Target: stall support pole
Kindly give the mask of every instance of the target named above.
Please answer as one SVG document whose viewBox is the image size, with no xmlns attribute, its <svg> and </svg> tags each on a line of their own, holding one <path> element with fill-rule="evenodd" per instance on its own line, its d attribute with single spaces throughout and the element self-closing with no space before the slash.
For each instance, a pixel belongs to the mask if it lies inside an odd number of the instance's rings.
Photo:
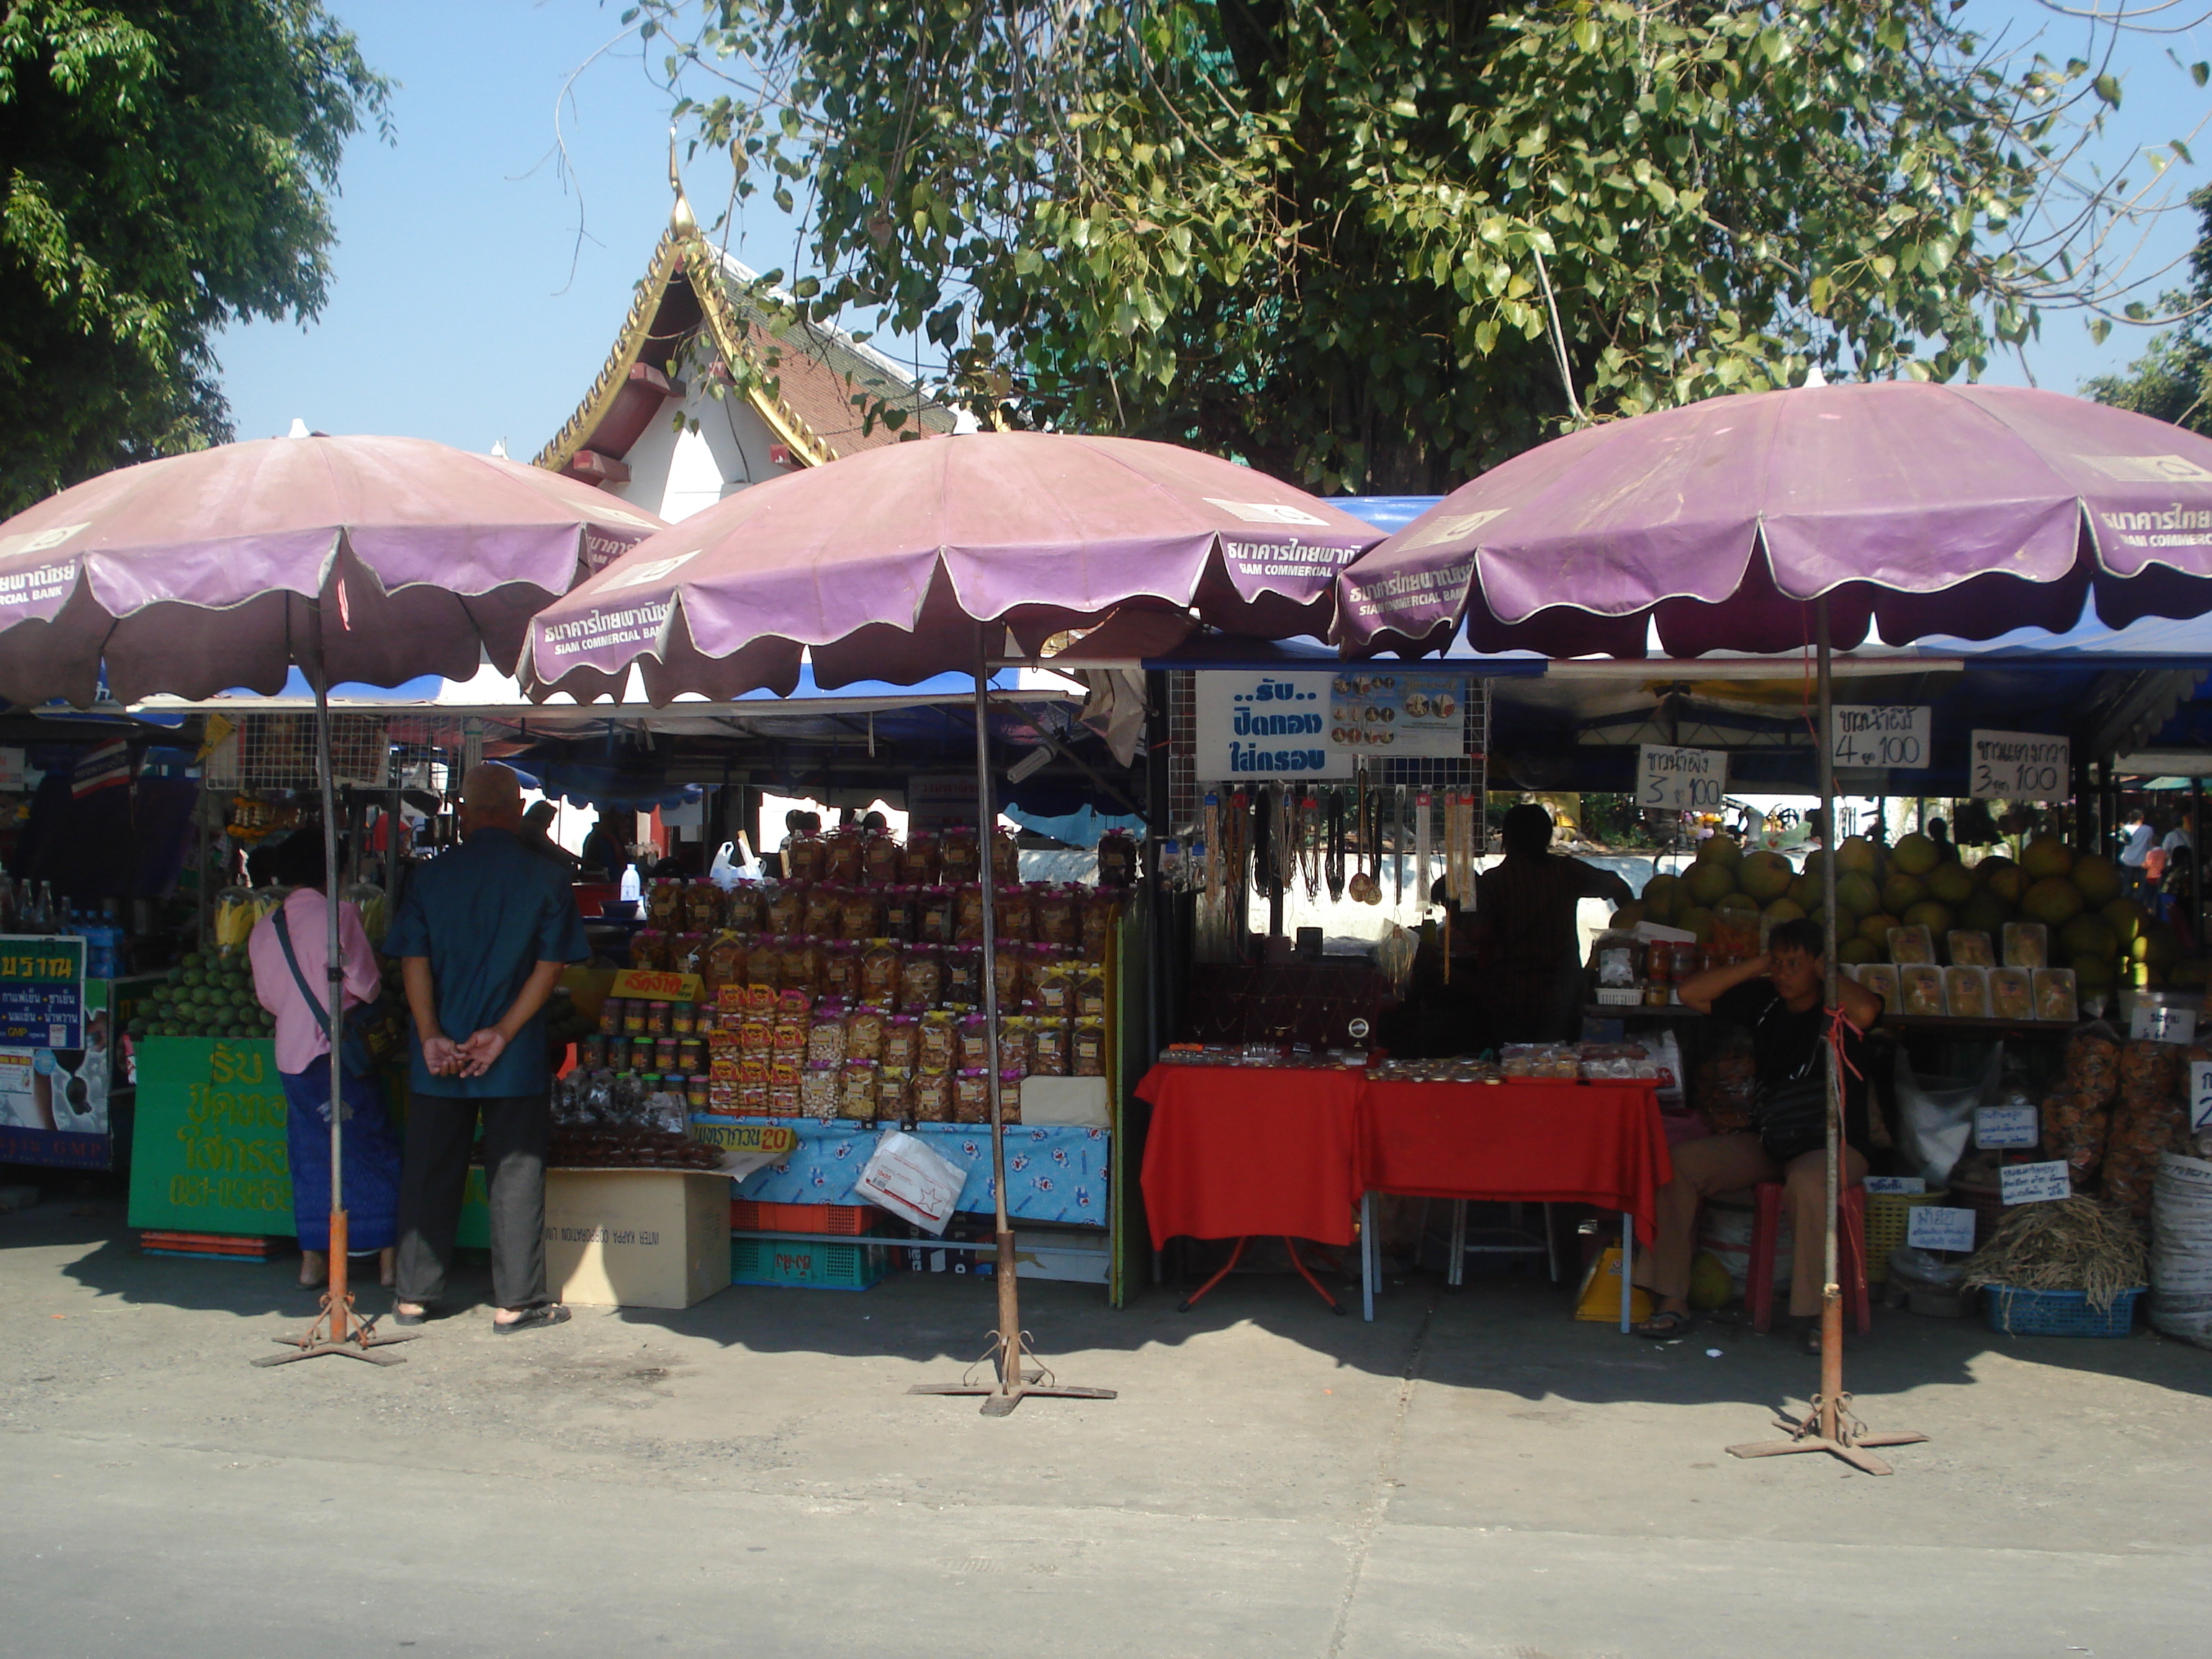
<svg viewBox="0 0 2212 1659">
<path fill-rule="evenodd" d="M 319 621 L 316 659 L 313 673 L 325 870 L 325 1004 L 330 1033 L 330 1203 L 327 1279 L 319 1318 L 301 1337 L 276 1339 L 290 1351 L 258 1359 L 252 1364 L 266 1367 L 333 1352 L 383 1365 L 402 1363 L 404 1357 L 376 1352 L 380 1347 L 410 1340 L 414 1334 L 376 1334 L 374 1319 L 356 1322 L 348 1281 L 348 1214 L 343 1206 L 342 1126 L 344 1115 L 343 1058 L 344 964 L 340 934 L 340 876 L 333 750 Z"/>
<path fill-rule="evenodd" d="M 1062 1386 L 1044 1368 L 1026 1369 L 1030 1346 L 1020 1325 L 1015 1244 L 1007 1207 L 1003 1109 L 998 1065 L 1000 1016 L 996 970 L 994 827 L 989 745 L 989 625 L 977 623 L 974 701 L 978 836 L 981 854 L 981 981 L 989 1063 L 987 1082 L 991 1116 L 995 1226 L 998 1325 L 988 1357 L 994 1365 L 997 1382 L 911 1386 L 908 1394 L 984 1396 L 983 1416 L 1009 1416 L 1025 1396 L 1115 1399 L 1115 1390 Z"/>
<path fill-rule="evenodd" d="M 1827 1452 L 1870 1474 L 1890 1474 L 1890 1466 L 1862 1448 L 1921 1443 L 1928 1437 L 1914 1431 L 1869 1433 L 1855 1416 L 1843 1383 L 1843 1314 L 1838 1258 L 1838 1217 L 1843 1150 L 1841 1133 L 1844 1086 L 1839 1048 L 1830 1042 L 1826 1054 L 1827 1096 L 1823 1286 L 1821 1307 L 1820 1386 L 1807 1416 L 1796 1424 L 1778 1424 L 1791 1433 L 1789 1440 L 1732 1445 L 1726 1449 L 1734 1456 L 1747 1458 L 1812 1451 Z M 1827 600 L 1825 596 L 1814 601 L 1817 647 L 1817 760 L 1823 836 L 1824 959 L 1823 1009 L 1830 1019 L 1839 1018 L 1838 967 L 1835 927 L 1837 875 L 1832 655 Z"/>
</svg>

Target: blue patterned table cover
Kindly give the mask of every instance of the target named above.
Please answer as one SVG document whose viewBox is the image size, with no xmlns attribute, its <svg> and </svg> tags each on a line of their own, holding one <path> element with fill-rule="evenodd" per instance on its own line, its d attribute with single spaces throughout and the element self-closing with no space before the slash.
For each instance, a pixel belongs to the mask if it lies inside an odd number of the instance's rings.
<svg viewBox="0 0 2212 1659">
<path fill-rule="evenodd" d="M 1105 1129 L 1058 1126 L 1010 1126 L 1006 1132 L 1009 1215 L 1026 1220 L 1108 1225 L 1110 1132 Z M 746 1200 L 793 1204 L 854 1204 L 854 1184 L 883 1132 L 853 1122 L 788 1118 L 772 1120 L 798 1132 L 799 1146 L 787 1162 L 757 1170 L 734 1184 L 736 1194 Z M 995 1205 L 988 1126 L 923 1123 L 912 1131 L 936 1152 L 969 1172 L 957 1207 L 963 1212 L 994 1213 Z"/>
</svg>

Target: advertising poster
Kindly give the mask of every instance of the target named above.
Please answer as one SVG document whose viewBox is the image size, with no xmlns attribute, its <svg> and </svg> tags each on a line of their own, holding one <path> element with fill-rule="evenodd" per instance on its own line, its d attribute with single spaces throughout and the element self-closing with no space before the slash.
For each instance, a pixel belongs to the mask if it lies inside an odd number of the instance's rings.
<svg viewBox="0 0 2212 1659">
<path fill-rule="evenodd" d="M 1196 777 L 1211 783 L 1278 778 L 1349 779 L 1361 757 L 1371 762 L 1462 757 L 1468 752 L 1464 726 L 1468 681 L 1460 675 L 1392 671 L 1343 674 L 1281 670 L 1247 672 L 1207 671 L 1196 677 L 1194 757 Z"/>
<path fill-rule="evenodd" d="M 104 1169 L 111 1163 L 109 1112 L 113 1033 L 108 981 L 84 980 L 84 943 L 81 939 L 0 936 L 0 1161 L 58 1167 Z"/>
</svg>

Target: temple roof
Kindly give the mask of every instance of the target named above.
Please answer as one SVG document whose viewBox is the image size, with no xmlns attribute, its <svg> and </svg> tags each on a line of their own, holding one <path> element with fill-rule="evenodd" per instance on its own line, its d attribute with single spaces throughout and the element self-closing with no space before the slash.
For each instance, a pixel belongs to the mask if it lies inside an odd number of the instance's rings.
<svg viewBox="0 0 2212 1659">
<path fill-rule="evenodd" d="M 666 398 L 684 395 L 674 376 L 685 346 L 702 328 L 708 331 L 719 363 L 742 361 L 759 368 L 775 384 L 750 387 L 743 393 L 796 465 L 815 465 L 857 451 L 955 430 L 955 412 L 919 394 L 910 376 L 880 354 L 837 329 L 806 323 L 789 325 L 779 337 L 749 291 L 757 275 L 708 240 L 683 214 L 661 240 L 605 366 L 574 414 L 534 460 L 538 466 L 606 483 L 627 475 L 620 462 Z M 915 416 L 895 431 L 878 422 L 864 431 L 866 403 L 895 395 Z"/>
</svg>

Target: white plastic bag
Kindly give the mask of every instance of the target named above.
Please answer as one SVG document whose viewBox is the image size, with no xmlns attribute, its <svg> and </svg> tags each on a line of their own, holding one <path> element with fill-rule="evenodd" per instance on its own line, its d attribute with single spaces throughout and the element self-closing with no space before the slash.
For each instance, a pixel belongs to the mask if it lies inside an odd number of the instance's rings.
<svg viewBox="0 0 2212 1659">
<path fill-rule="evenodd" d="M 1917 1075 L 1901 1043 L 1896 1050 L 1893 1081 L 1898 1120 L 1894 1139 L 1903 1172 L 1920 1176 L 1931 1188 L 1946 1185 L 1954 1168 L 1970 1148 L 1975 1109 L 1990 1102 L 2002 1078 L 2003 1048 L 1996 1043 L 1979 1079 L 1922 1079 Z"/>
<path fill-rule="evenodd" d="M 893 1129 L 884 1133 L 855 1183 L 855 1194 L 906 1218 L 933 1236 L 941 1236 L 955 1210 L 967 1173 L 929 1147 L 920 1137 Z"/>
<path fill-rule="evenodd" d="M 720 845 L 712 861 L 708 872 L 709 878 L 718 888 L 726 892 L 736 885 L 738 879 L 738 869 L 732 860 L 734 842 L 726 841 Z"/>
</svg>

